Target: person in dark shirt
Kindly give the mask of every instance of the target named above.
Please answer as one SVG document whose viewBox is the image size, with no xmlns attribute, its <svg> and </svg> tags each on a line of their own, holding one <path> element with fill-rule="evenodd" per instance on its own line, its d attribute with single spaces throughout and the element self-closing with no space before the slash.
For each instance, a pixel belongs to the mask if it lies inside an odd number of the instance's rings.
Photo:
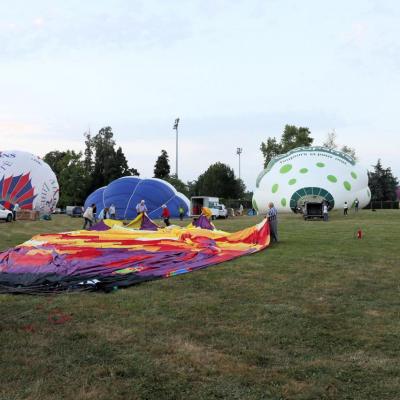
<svg viewBox="0 0 400 400">
<path fill-rule="evenodd" d="M 274 242 L 278 242 L 278 227 L 277 214 L 277 210 L 272 202 L 270 202 L 268 206 L 268 209 L 267 216 L 270 228 L 271 241 Z"/>
<path fill-rule="evenodd" d="M 167 206 L 165 205 L 166 204 L 162 205 L 162 217 L 166 226 L 170 226 L 169 217 L 170 219 L 170 211 L 169 211 Z"/>
</svg>

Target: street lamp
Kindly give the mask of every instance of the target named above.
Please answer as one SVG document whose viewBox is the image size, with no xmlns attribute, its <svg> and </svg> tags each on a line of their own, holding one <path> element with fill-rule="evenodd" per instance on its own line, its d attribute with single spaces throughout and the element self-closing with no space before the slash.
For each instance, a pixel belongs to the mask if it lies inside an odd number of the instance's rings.
<svg viewBox="0 0 400 400">
<path fill-rule="evenodd" d="M 237 148 L 237 151 L 236 152 L 239 157 L 239 179 L 241 179 L 241 169 L 240 156 L 243 150 L 242 148 Z"/>
<path fill-rule="evenodd" d="M 173 127 L 176 131 L 176 178 L 178 178 L 178 127 L 180 119 L 178 118 L 176 118 Z"/>
</svg>

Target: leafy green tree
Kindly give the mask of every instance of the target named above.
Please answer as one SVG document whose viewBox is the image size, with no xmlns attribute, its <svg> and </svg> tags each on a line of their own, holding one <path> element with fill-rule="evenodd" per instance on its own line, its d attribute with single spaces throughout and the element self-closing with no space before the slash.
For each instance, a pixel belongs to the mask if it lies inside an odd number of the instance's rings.
<svg viewBox="0 0 400 400">
<path fill-rule="evenodd" d="M 125 156 L 120 146 L 115 152 L 115 141 L 113 137 L 112 127 L 105 127 L 100 130 L 98 134 L 91 138 L 91 145 L 93 148 L 94 159 L 92 173 L 91 191 L 106 185 L 112 181 L 123 176 L 130 176 L 134 175 L 138 176 L 139 172 L 133 168 L 129 168 L 129 167 Z"/>
<path fill-rule="evenodd" d="M 90 132 L 91 131 L 84 133 L 85 141 L 85 147 L 84 154 L 85 156 L 84 161 L 85 169 L 87 174 L 90 175 L 91 172 L 93 167 L 93 141 Z"/>
<path fill-rule="evenodd" d="M 77 153 L 74 151 L 68 150 L 66 151 L 52 151 L 46 154 L 43 159 L 52 169 L 55 173 L 60 187 L 60 193 L 59 206 L 64 207 L 67 205 L 79 205 L 83 203 L 87 195 L 87 182 L 88 176 L 85 169 L 84 161 L 82 161 L 82 152 Z"/>
<path fill-rule="evenodd" d="M 241 179 L 236 179 L 232 168 L 227 165 L 220 162 L 217 162 L 209 167 L 204 173 L 200 175 L 195 185 L 195 193 L 198 195 L 204 195 L 215 196 L 225 198 L 234 198 L 234 199 L 243 197 L 245 186 Z"/>
<path fill-rule="evenodd" d="M 59 151 L 55 150 L 48 153 L 43 157 L 43 159 L 51 168 L 55 174 L 57 178 L 57 180 L 59 180 L 59 176 L 62 170 L 67 166 L 69 161 L 69 157 L 65 157 L 67 156 L 67 152 L 65 151 Z"/>
<path fill-rule="evenodd" d="M 191 197 L 189 190 L 188 184 L 186 184 L 178 178 L 177 178 L 175 174 L 163 179 L 172 185 L 177 191 L 182 193 L 189 198 Z"/>
<path fill-rule="evenodd" d="M 396 189 L 399 183 L 397 178 L 393 176 L 392 172 L 390 167 L 385 169 L 383 167 L 380 159 L 378 159 L 377 164 L 373 167 L 375 171 L 368 172 L 369 178 L 369 185 L 371 192 L 371 200 L 376 201 L 395 201 L 397 197 L 396 193 Z"/>
<path fill-rule="evenodd" d="M 124 176 L 139 176 L 139 172 L 134 168 L 129 168 L 127 160 L 123 152 L 121 147 L 118 147 L 118 148 L 115 154 L 115 159 L 113 164 L 112 165 L 112 172 L 110 173 L 111 179 L 112 180 L 117 179 Z"/>
<path fill-rule="evenodd" d="M 87 177 L 85 174 L 85 168 L 84 161 L 82 161 L 82 153 L 76 153 L 72 151 L 69 155 L 69 159 L 67 167 L 62 170 L 59 177 L 60 195 L 59 205 L 64 206 L 68 205 L 83 205 L 87 195 Z"/>
<path fill-rule="evenodd" d="M 275 137 L 269 137 L 266 142 L 261 143 L 260 149 L 263 154 L 264 158 L 264 167 L 266 168 L 271 159 L 280 154 L 283 154 L 295 148 L 300 147 L 308 147 L 312 145 L 314 139 L 310 136 L 311 134 L 309 128 L 305 127 L 297 127 L 293 125 L 286 125 L 283 133 L 279 143 Z"/>
<path fill-rule="evenodd" d="M 187 185 L 188 193 L 187 197 L 189 198 L 196 195 L 196 187 L 197 181 L 195 180 L 191 181 L 188 181 L 186 185 Z"/>
<path fill-rule="evenodd" d="M 165 150 L 161 150 L 161 154 L 157 159 L 154 168 L 154 176 L 155 178 L 164 179 L 168 178 L 170 173 L 169 157 L 166 151 Z"/>
<path fill-rule="evenodd" d="M 264 158 L 264 168 L 267 168 L 266 167 L 271 160 L 275 157 L 280 154 L 282 154 L 282 147 L 281 143 L 278 143 L 275 137 L 273 138 L 269 137 L 267 140 L 267 143 L 262 142 L 261 146 L 260 148 L 263 154 Z"/>
<path fill-rule="evenodd" d="M 295 148 L 300 147 L 307 147 L 311 146 L 314 140 L 310 135 L 311 135 L 309 128 L 305 127 L 297 127 L 293 125 L 286 125 L 281 139 L 282 150 L 284 154 L 285 153 Z"/>
<path fill-rule="evenodd" d="M 77 153 L 71 150 L 63 151 L 52 151 L 46 154 L 43 160 L 47 162 L 55 173 L 60 187 L 60 199 L 59 204 L 62 206 L 73 204 L 82 204 L 88 195 L 96 189 L 106 185 L 115 179 L 125 176 L 139 175 L 139 172 L 134 168 L 129 168 L 127 160 L 120 146 L 116 151 L 111 127 L 105 127 L 100 130 L 98 134 L 93 137 L 88 133 L 84 133 L 85 143 L 84 158 L 81 152 Z"/>
</svg>

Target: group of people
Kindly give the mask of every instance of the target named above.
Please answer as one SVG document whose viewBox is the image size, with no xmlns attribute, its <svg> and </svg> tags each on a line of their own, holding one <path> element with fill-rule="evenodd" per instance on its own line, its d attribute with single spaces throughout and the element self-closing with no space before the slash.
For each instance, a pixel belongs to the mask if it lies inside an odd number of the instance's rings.
<svg viewBox="0 0 400 400">
<path fill-rule="evenodd" d="M 94 203 L 87 207 L 83 215 L 84 221 L 83 229 L 92 227 L 93 223 L 97 221 L 96 214 L 96 206 Z M 116 209 L 113 203 L 110 206 L 103 209 L 98 216 L 98 219 L 116 219 Z M 169 220 L 171 215 L 169 210 L 166 204 L 161 205 L 162 211 L 162 217 L 166 226 L 170 226 L 170 222 Z M 145 200 L 141 200 L 136 206 L 136 211 L 138 215 L 143 213 L 147 213 L 148 210 L 146 205 Z M 185 211 L 183 206 L 179 206 L 178 211 L 180 220 L 182 221 L 184 217 Z"/>
<path fill-rule="evenodd" d="M 354 202 L 354 210 L 356 214 L 359 210 L 359 201 L 357 197 Z M 343 211 L 345 216 L 349 215 L 348 214 L 348 204 L 349 203 L 345 202 L 344 203 Z"/>
<path fill-rule="evenodd" d="M 277 211 L 272 202 L 270 202 L 268 206 L 267 216 L 270 229 L 271 241 L 274 242 L 278 242 L 278 228 L 277 215 Z M 329 210 L 327 202 L 324 202 L 322 207 L 323 217 L 323 221 L 328 221 L 328 212 Z M 359 201 L 357 197 L 354 202 L 354 210 L 356 214 L 359 210 Z M 343 207 L 344 216 L 348 216 L 348 204 L 345 200 Z"/>
<path fill-rule="evenodd" d="M 323 204 L 323 219 L 324 221 L 328 221 L 328 204 L 329 203 L 325 202 Z M 348 215 L 349 206 L 346 200 L 343 205 L 343 215 L 346 216 Z M 354 202 L 354 209 L 355 213 L 358 213 L 359 209 L 359 201 L 357 197 Z"/>
<path fill-rule="evenodd" d="M 95 202 L 88 207 L 86 209 L 83 214 L 84 222 L 83 229 L 87 229 L 87 226 L 92 227 L 93 223 L 97 222 L 98 218 L 99 220 L 108 219 L 116 219 L 116 209 L 114 204 L 112 204 L 108 207 L 105 207 L 104 209 L 100 211 L 99 215 L 97 217 L 97 208 Z"/>
</svg>

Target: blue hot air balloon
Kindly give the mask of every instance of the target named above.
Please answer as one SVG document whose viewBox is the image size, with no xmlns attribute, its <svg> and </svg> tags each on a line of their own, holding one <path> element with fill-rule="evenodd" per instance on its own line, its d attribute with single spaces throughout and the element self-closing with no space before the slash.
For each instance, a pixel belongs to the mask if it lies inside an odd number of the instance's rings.
<svg viewBox="0 0 400 400">
<path fill-rule="evenodd" d="M 148 210 L 147 214 L 152 218 L 160 218 L 163 204 L 167 205 L 172 217 L 179 217 L 179 207 L 183 207 L 186 216 L 189 210 L 189 200 L 186 196 L 179 192 L 169 183 L 160 179 L 154 178 L 143 179 L 138 177 L 129 176 L 116 179 L 106 186 L 98 189 L 88 196 L 85 202 L 85 208 L 92 204 L 96 204 L 98 215 L 104 207 L 116 206 L 116 219 L 133 219 L 137 216 L 136 205 L 142 200 L 144 200 Z"/>
</svg>

